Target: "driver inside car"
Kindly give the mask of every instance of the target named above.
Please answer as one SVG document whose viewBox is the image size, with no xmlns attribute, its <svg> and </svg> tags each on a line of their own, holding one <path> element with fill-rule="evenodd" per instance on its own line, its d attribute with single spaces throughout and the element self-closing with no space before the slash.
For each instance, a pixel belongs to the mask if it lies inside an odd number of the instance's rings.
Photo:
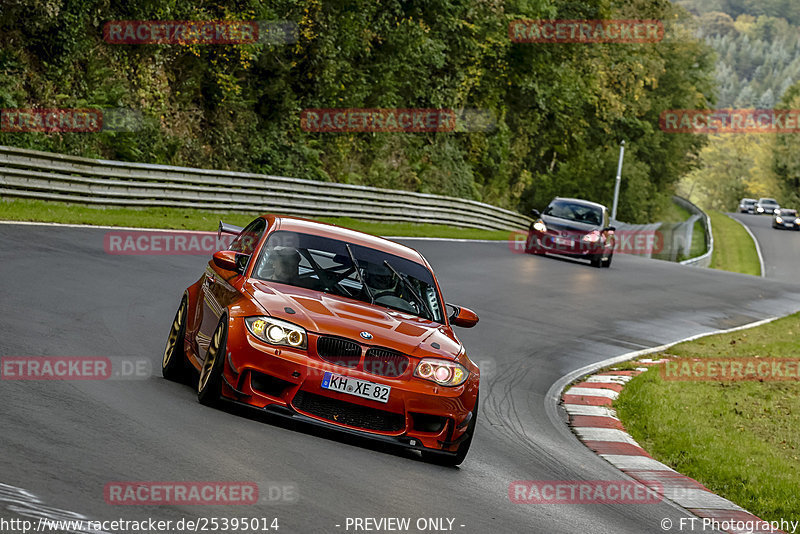
<svg viewBox="0 0 800 534">
<path fill-rule="evenodd" d="M 272 249 L 269 253 L 269 260 L 273 269 L 272 280 L 282 283 L 293 285 L 298 285 L 299 279 L 299 266 L 301 259 L 299 252 L 293 247 L 287 247 L 279 246 Z"/>
<path fill-rule="evenodd" d="M 397 282 L 394 275 L 391 270 L 381 264 L 367 263 L 362 270 L 362 277 L 365 283 L 376 297 L 386 293 L 395 294 Z"/>
</svg>

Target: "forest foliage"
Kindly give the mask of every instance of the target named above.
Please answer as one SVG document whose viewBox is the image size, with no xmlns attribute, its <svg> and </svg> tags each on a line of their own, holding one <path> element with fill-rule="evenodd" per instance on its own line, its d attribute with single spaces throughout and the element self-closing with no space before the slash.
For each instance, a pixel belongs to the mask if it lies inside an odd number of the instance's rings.
<svg viewBox="0 0 800 534">
<path fill-rule="evenodd" d="M 221 0 L 188 3 L 181 0 L 5 0 L 0 11 L 0 108 L 59 107 L 124 107 L 140 111 L 145 121 L 136 133 L 0 133 L 0 144 L 106 158 L 235 170 L 384 187 L 465 197 L 523 211 L 546 204 L 554 195 L 579 196 L 610 204 L 620 140 L 627 144 L 619 218 L 635 223 L 651 220 L 695 161 L 705 139 L 700 136 L 666 134 L 657 127 L 662 109 L 708 108 L 713 90 L 713 55 L 704 43 L 673 24 L 684 24 L 690 15 L 667 0 L 515 0 L 342 1 L 300 0 Z M 202 45 L 111 45 L 102 40 L 103 25 L 110 20 L 224 20 L 293 21 L 299 29 L 296 42 L 284 44 Z M 489 132 L 385 133 L 312 133 L 300 128 L 300 113 L 307 108 L 472 108 L 491 111 L 497 127 Z M 643 44 L 513 44 L 508 37 L 509 22 L 520 19 L 605 19 L 659 19 L 668 26 L 663 42 Z"/>
<path fill-rule="evenodd" d="M 703 39 L 716 53 L 716 108 L 800 109 L 800 2 L 793 0 L 676 0 L 678 4 L 695 13 L 695 34 Z M 735 210 L 740 198 L 775 197 L 784 206 L 800 206 L 800 141 L 797 133 L 771 134 L 739 133 L 713 136 L 700 153 L 697 166 L 680 181 L 678 191 L 704 207 L 728 211 Z"/>
</svg>

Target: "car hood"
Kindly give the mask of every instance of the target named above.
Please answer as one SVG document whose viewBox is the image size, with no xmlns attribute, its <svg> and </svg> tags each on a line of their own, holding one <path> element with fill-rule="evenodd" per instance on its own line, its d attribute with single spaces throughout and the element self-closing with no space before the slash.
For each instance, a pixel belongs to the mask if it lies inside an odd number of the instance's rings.
<svg viewBox="0 0 800 534">
<path fill-rule="evenodd" d="M 601 226 L 588 223 L 579 222 L 546 215 L 542 215 L 541 218 L 549 230 L 565 231 L 584 234 L 594 230 L 601 229 Z"/>
<path fill-rule="evenodd" d="M 297 324 L 310 332 L 339 336 L 370 345 L 386 347 L 415 357 L 432 356 L 454 359 L 463 348 L 450 327 L 397 311 L 367 303 L 293 286 L 256 280 L 247 281 L 246 289 L 266 314 Z M 372 339 L 366 340 L 359 334 L 365 331 L 373 335 Z M 432 347 L 433 342 L 439 345 L 438 349 Z M 287 312 L 287 308 L 296 313 Z"/>
</svg>

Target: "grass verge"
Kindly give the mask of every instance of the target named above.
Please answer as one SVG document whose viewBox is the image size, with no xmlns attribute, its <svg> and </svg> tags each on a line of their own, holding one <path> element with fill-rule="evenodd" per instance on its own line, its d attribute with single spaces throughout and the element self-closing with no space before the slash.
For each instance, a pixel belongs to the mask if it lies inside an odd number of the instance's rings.
<svg viewBox="0 0 800 534">
<path fill-rule="evenodd" d="M 57 202 L 35 200 L 3 199 L 0 203 L 0 220 L 28 221 L 100 225 L 214 231 L 220 219 L 232 224 L 243 226 L 255 218 L 256 214 L 237 212 L 220 212 L 178 208 L 150 208 L 142 209 L 120 208 L 103 208 Z M 366 221 L 349 218 L 316 218 L 318 220 L 377 235 L 392 236 L 454 238 L 467 239 L 508 240 L 510 231 L 495 231 L 456 227 L 444 225 L 404 223 L 387 223 Z"/>
<path fill-rule="evenodd" d="M 712 211 L 708 212 L 711 219 L 712 229 L 714 240 L 714 251 L 712 255 L 711 268 L 760 276 L 761 271 L 755 244 L 749 234 L 739 223 L 723 213 Z"/>
<path fill-rule="evenodd" d="M 766 520 L 797 520 L 800 507 L 800 419 L 800 382 L 689 382 L 665 381 L 656 367 L 630 381 L 614 405 L 626 429 L 654 458 L 699 481 L 712 490 Z M 647 357 L 716 358 L 754 357 L 799 358 L 800 313 L 756 328 L 708 337 L 674 346 L 665 354 Z"/>
</svg>

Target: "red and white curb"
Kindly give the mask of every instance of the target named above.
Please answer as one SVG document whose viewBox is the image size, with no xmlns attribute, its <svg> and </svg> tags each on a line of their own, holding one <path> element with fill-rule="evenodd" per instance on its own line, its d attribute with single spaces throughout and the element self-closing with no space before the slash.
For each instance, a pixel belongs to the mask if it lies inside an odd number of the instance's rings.
<svg viewBox="0 0 800 534">
<path fill-rule="evenodd" d="M 732 502 L 717 495 L 695 480 L 679 473 L 651 457 L 627 432 L 611 407 L 626 383 L 649 368 L 641 367 L 635 370 L 603 372 L 593 375 L 565 390 L 561 398 L 564 408 L 569 416 L 571 428 L 581 441 L 589 448 L 629 476 L 652 489 L 700 518 L 707 518 L 729 525 L 759 524 L 762 520 Z M 783 531 L 771 529 L 764 521 L 763 527 L 756 531 L 762 534 L 777 534 Z M 640 365 L 654 365 L 665 360 L 639 360 Z M 733 528 L 725 531 L 731 534 L 744 534 L 751 531 Z"/>
</svg>

